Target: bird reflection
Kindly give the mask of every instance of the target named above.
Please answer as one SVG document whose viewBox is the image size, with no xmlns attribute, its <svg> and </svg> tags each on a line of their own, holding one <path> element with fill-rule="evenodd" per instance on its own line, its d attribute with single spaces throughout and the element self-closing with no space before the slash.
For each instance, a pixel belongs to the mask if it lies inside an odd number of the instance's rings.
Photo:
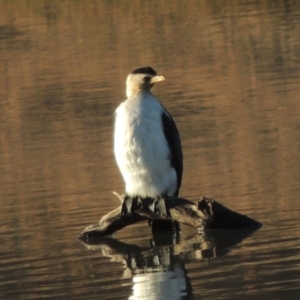
<svg viewBox="0 0 300 300">
<path fill-rule="evenodd" d="M 149 246 L 144 247 L 133 244 L 128 244 L 112 238 L 100 238 L 91 240 L 83 244 L 89 249 L 100 250 L 103 256 L 110 257 L 112 261 L 122 262 L 125 265 L 123 277 L 132 277 L 132 295 L 127 299 L 193 299 L 193 295 L 192 284 L 185 267 L 185 263 L 197 260 L 202 260 L 208 262 L 215 260 L 219 257 L 223 256 L 230 252 L 230 249 L 252 234 L 256 230 L 225 230 L 211 231 L 194 234 L 182 240 L 180 236 L 173 232 L 165 232 L 154 234 L 149 241 Z"/>
</svg>

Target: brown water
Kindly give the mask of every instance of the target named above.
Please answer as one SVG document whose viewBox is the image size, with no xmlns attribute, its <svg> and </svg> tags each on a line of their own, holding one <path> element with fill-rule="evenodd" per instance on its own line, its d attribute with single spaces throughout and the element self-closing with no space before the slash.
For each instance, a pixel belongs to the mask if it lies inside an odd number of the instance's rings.
<svg viewBox="0 0 300 300">
<path fill-rule="evenodd" d="M 8 1 L 0 0 L 0 239 L 0 299 L 255 299 L 300 299 L 300 101 L 300 1 L 197 1 Z M 172 236 L 152 237 L 147 224 L 138 224 L 118 232 L 113 240 L 105 240 L 97 245 L 84 245 L 75 238 L 85 227 L 98 221 L 100 217 L 119 205 L 111 191 L 123 192 L 124 185 L 114 160 L 112 148 L 113 114 L 116 107 L 125 97 L 125 77 L 131 70 L 148 64 L 166 77 L 167 81 L 153 90 L 173 116 L 181 133 L 184 155 L 184 173 L 181 196 L 196 201 L 203 195 L 214 198 L 228 207 L 262 222 L 265 226 L 255 233 L 234 231 L 200 234 L 185 226 L 180 241 L 174 241 Z"/>
</svg>

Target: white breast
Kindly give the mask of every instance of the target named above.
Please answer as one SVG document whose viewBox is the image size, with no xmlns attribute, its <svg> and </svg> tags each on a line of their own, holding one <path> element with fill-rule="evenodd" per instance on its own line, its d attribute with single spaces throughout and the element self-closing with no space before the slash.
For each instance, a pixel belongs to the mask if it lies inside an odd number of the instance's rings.
<svg viewBox="0 0 300 300">
<path fill-rule="evenodd" d="M 162 117 L 163 107 L 150 92 L 143 91 L 129 98 L 118 107 L 116 111 L 116 116 L 114 140 L 114 149 L 116 160 L 125 182 L 126 186 L 126 193 L 131 196 L 138 195 L 142 197 L 151 196 L 157 196 L 162 194 L 173 195 L 177 188 L 177 176 L 175 170 L 171 167 L 169 158 L 170 153 L 166 139 L 162 127 Z"/>
</svg>

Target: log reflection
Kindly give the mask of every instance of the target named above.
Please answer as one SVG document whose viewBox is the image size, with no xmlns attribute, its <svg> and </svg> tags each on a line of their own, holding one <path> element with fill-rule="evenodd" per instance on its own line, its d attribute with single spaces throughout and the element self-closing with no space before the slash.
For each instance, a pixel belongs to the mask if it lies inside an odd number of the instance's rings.
<svg viewBox="0 0 300 300">
<path fill-rule="evenodd" d="M 193 294 L 192 283 L 186 268 L 186 263 L 198 260 L 209 262 L 216 260 L 218 257 L 223 256 L 229 253 L 231 248 L 237 245 L 253 233 L 257 229 L 242 230 L 228 230 L 208 231 L 194 234 L 182 240 L 179 235 L 172 232 L 155 233 L 149 241 L 149 247 L 142 247 L 138 245 L 125 243 L 115 239 L 106 237 L 96 238 L 83 243 L 88 249 L 95 250 L 100 250 L 102 255 L 109 258 L 115 262 L 120 262 L 124 264 L 123 278 L 132 278 L 132 294 L 128 299 L 133 299 L 142 298 L 150 295 L 157 299 L 165 299 L 167 296 L 171 299 L 189 299 Z"/>
</svg>

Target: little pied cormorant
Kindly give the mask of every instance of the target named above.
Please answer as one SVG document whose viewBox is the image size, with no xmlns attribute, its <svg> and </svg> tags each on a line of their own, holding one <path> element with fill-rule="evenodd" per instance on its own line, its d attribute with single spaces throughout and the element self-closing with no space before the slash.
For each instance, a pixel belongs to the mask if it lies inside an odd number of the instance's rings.
<svg viewBox="0 0 300 300">
<path fill-rule="evenodd" d="M 155 97 L 150 91 L 154 84 L 165 80 L 164 76 L 158 76 L 156 72 L 150 67 L 144 67 L 135 70 L 127 76 L 126 85 L 126 90 L 127 100 L 120 104 L 116 111 L 114 139 L 114 151 L 117 164 L 124 179 L 126 187 L 126 195 L 133 197 L 138 196 L 142 198 L 148 197 L 169 196 L 178 196 L 179 191 L 181 184 L 183 168 L 183 157 L 179 133 L 175 124 L 171 116 L 164 107 Z M 174 229 L 179 228 L 178 224 L 174 224 L 169 221 L 160 221 L 154 220 L 152 226 L 153 231 Z"/>
</svg>

